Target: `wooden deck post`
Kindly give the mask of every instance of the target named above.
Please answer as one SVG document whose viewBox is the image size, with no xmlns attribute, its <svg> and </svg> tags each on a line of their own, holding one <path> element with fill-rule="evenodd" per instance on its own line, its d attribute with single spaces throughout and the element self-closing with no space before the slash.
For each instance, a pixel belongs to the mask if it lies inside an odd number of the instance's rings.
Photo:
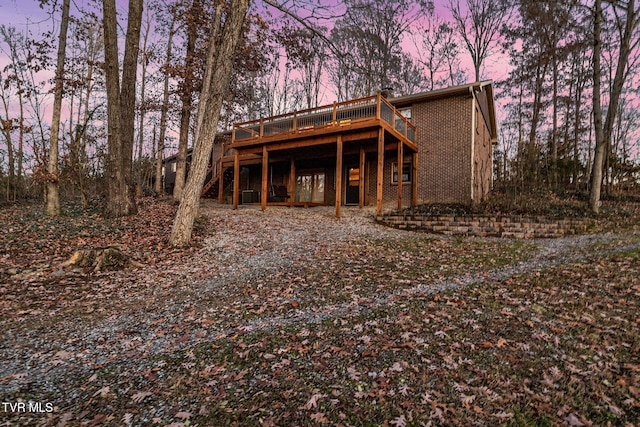
<svg viewBox="0 0 640 427">
<path fill-rule="evenodd" d="M 336 207 L 336 217 L 340 218 L 341 213 L 342 193 L 342 181 L 343 147 L 342 136 L 338 134 L 337 139 L 337 143 L 336 166 L 336 195 L 335 199 Z"/>
<path fill-rule="evenodd" d="M 418 154 L 416 151 L 412 156 L 412 197 L 411 206 L 417 206 L 418 184 Z"/>
<path fill-rule="evenodd" d="M 403 184 L 403 165 L 404 161 L 403 154 L 403 142 L 399 140 L 397 150 L 397 171 L 398 175 L 397 180 L 398 187 L 397 198 L 397 209 L 400 210 L 402 209 Z"/>
<path fill-rule="evenodd" d="M 233 194 L 233 208 L 234 210 L 238 208 L 239 198 L 239 190 L 240 168 L 239 153 L 236 149 L 234 156 L 234 171 Z M 222 189 L 219 190 L 222 191 Z"/>
<path fill-rule="evenodd" d="M 218 203 L 222 203 L 223 199 L 224 177 L 223 179 L 224 171 L 222 157 L 221 157 L 219 161 L 218 174 L 219 172 L 218 193 Z"/>
<path fill-rule="evenodd" d="M 378 139 L 377 179 L 376 204 L 376 214 L 379 215 L 382 213 L 383 184 L 384 160 L 384 129 L 380 128 L 379 130 Z"/>
<path fill-rule="evenodd" d="M 262 212 L 266 210 L 268 195 L 268 153 L 266 145 L 263 145 L 262 171 L 262 186 L 261 188 L 262 192 L 261 197 L 261 204 Z"/>
<path fill-rule="evenodd" d="M 363 208 L 365 203 L 365 153 L 364 148 L 362 145 L 360 148 L 359 171 L 359 208 Z"/>
<path fill-rule="evenodd" d="M 294 206 L 295 199 L 296 181 L 296 175 L 295 158 L 292 156 L 290 160 L 290 174 L 289 187 L 290 196 L 289 200 L 290 208 Z"/>
</svg>

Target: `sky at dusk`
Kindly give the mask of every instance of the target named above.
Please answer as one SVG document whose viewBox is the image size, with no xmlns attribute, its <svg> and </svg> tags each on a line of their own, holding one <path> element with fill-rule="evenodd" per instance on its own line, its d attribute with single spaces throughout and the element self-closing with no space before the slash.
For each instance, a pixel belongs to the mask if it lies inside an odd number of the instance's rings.
<svg viewBox="0 0 640 427">
<path fill-rule="evenodd" d="M 58 6 L 54 15 L 50 15 L 51 5 L 40 8 L 38 0 L 0 0 L 0 25 L 12 26 L 16 28 L 18 32 L 25 34 L 30 33 L 30 37 L 38 38 L 42 34 L 53 29 L 53 45 L 57 47 L 57 34 L 59 26 L 60 11 Z M 499 52 L 495 52 L 485 60 L 482 78 L 497 81 L 507 79 L 509 68 L 507 58 Z M 100 3 L 96 3 L 85 0 L 76 0 L 71 2 L 71 16 L 78 15 L 78 8 L 94 10 L 97 15 L 101 16 Z M 474 80 L 473 66 L 469 54 L 462 48 L 460 58 L 462 67 L 469 83 Z M 332 85 L 327 81 L 321 91 L 320 104 L 329 104 L 337 100 L 337 95 Z M 445 21 L 451 21 L 451 14 L 447 7 L 449 0 L 434 0 L 435 14 Z M 125 28 L 128 0 L 116 0 L 119 15 L 123 28 Z M 415 57 L 415 44 L 407 36 L 402 45 L 405 51 Z M 6 47 L 0 42 L 0 69 L 4 68 L 9 62 L 6 52 L 1 51 Z M 37 78 L 44 82 L 53 78 L 53 69 L 38 72 Z M 52 105 L 52 97 L 44 103 L 45 117 L 50 116 Z M 266 7 L 273 15 L 279 15 L 278 11 L 259 2 L 258 7 Z M 499 118 L 501 114 L 500 105 L 496 104 Z M 321 25 L 330 26 L 331 22 L 322 22 Z M 62 0 L 55 0 L 60 4 Z"/>
<path fill-rule="evenodd" d="M 0 25 L 15 26 L 20 32 L 30 31 L 34 36 L 49 31 L 54 24 L 56 28 L 59 24 L 59 11 L 52 19 L 47 10 L 50 6 L 46 6 L 44 11 L 36 0 L 0 0 Z M 497 54 L 487 59 L 485 69 L 487 77 L 494 80 L 500 80 L 506 78 L 508 69 L 506 59 L 501 55 Z M 451 14 L 446 7 L 448 0 L 435 0 L 436 15 L 446 20 L 450 20 Z M 463 54 L 461 58 L 463 66 L 467 71 L 470 79 L 473 75 L 473 67 L 468 55 Z M 126 0 L 118 0 L 119 12 L 126 15 Z M 79 0 L 72 3 L 71 9 L 72 16 L 77 5 L 89 4 L 85 1 Z M 0 53 L 0 67 L 6 65 L 6 57 Z M 412 45 L 408 40 L 404 45 L 405 51 L 411 51 Z"/>
<path fill-rule="evenodd" d="M 60 13 L 58 8 L 53 16 L 50 15 L 51 4 L 41 8 L 37 0 L 0 0 L 0 25 L 13 26 L 19 32 L 34 38 L 38 38 L 43 34 L 53 29 L 52 44 L 57 47 L 57 33 L 59 25 Z M 489 79 L 497 82 L 507 79 L 511 68 L 508 62 L 508 57 L 495 49 L 486 59 L 483 65 L 482 80 Z M 71 15 L 78 15 L 78 8 L 92 9 L 97 15 L 101 17 L 100 2 L 91 2 L 87 0 L 74 0 L 71 5 Z M 465 71 L 466 81 L 471 83 L 474 79 L 473 66 L 467 51 L 463 48 L 460 55 L 462 69 Z M 447 7 L 450 0 L 435 0 L 435 14 L 444 21 L 452 21 L 451 14 Z M 322 90 L 321 104 L 329 104 L 337 99 L 334 88 L 327 82 Z M 119 16 L 124 29 L 127 10 L 128 0 L 116 0 Z M 503 99 L 495 103 L 499 122 L 502 121 L 506 113 L 503 104 L 507 100 Z M 1 49 L 6 49 L 5 43 L 0 43 L 0 70 L 4 68 L 8 63 L 7 53 Z M 415 57 L 415 47 L 408 37 L 403 43 L 404 50 Z M 40 72 L 36 77 L 42 81 L 49 81 L 53 75 L 53 69 Z M 45 117 L 50 115 L 52 97 L 44 104 Z M 639 102 L 636 97 L 629 101 L 635 106 Z M 330 21 L 320 23 L 326 26 L 331 26 Z M 258 7 L 269 7 L 258 1 Z M 273 15 L 279 14 L 274 9 L 270 9 Z M 498 86 L 495 91 L 499 95 L 500 87 Z M 61 0 L 50 0 L 50 2 L 56 1 L 60 4 Z"/>
<path fill-rule="evenodd" d="M 51 25 L 51 21 L 47 12 L 39 7 L 39 2 L 31 0 L 0 0 L 0 24 L 7 25 L 12 25 L 21 29 L 30 29 L 35 32 L 39 32 L 47 30 Z"/>
</svg>

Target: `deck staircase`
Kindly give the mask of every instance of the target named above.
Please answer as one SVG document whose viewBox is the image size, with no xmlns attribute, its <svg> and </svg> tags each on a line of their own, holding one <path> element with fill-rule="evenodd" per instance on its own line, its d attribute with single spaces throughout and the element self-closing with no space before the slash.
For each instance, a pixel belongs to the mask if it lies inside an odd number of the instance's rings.
<svg viewBox="0 0 640 427">
<path fill-rule="evenodd" d="M 233 181 L 233 168 L 221 168 L 219 162 L 217 165 L 211 166 L 207 172 L 204 185 L 201 192 L 201 197 L 208 198 L 219 198 L 220 188 L 219 189 L 220 179 L 220 173 L 223 173 L 224 190 L 229 188 Z"/>
</svg>

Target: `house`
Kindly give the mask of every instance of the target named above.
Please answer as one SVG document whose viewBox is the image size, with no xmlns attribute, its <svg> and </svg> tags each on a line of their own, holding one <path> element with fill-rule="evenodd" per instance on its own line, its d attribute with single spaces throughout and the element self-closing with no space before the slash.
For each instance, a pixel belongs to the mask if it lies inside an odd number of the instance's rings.
<svg viewBox="0 0 640 427">
<path fill-rule="evenodd" d="M 419 149 L 418 203 L 450 203 L 471 204 L 483 200 L 493 188 L 493 149 L 498 140 L 492 81 L 484 81 L 391 99 L 390 102 L 401 111 L 410 111 L 410 118 L 418 130 L 417 144 Z"/>
<path fill-rule="evenodd" d="M 202 195 L 212 197 L 212 192 L 211 187 L 214 182 L 213 180 L 214 174 L 217 174 L 217 170 L 213 171 L 213 165 L 216 165 L 216 160 L 220 159 L 224 150 L 228 153 L 228 149 L 231 139 L 231 131 L 217 133 L 211 155 L 210 165 L 203 189 Z M 164 159 L 162 171 L 163 182 L 163 186 L 165 193 L 172 194 L 175 185 L 177 165 L 177 153 Z M 192 149 L 190 148 L 187 154 L 187 174 L 192 157 Z M 217 187 L 214 189 L 217 191 Z"/>
<path fill-rule="evenodd" d="M 302 111 L 235 124 L 230 134 L 223 135 L 227 142 L 216 145 L 203 193 L 236 206 L 242 203 L 259 203 L 263 209 L 270 205 L 303 206 L 334 205 L 339 217 L 341 207 L 347 205 L 363 206 L 375 205 L 377 214 L 387 207 L 399 208 L 424 203 L 452 203 L 471 204 L 482 200 L 491 191 L 493 171 L 493 145 L 498 141 L 492 83 L 485 81 L 406 96 L 386 98 L 380 94 Z M 168 171 L 165 182 L 171 180 Z"/>
</svg>

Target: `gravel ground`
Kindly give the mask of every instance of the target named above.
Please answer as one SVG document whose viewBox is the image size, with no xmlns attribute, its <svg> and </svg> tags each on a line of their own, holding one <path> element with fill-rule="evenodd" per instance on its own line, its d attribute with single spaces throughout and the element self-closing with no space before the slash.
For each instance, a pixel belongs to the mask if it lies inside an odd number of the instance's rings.
<svg viewBox="0 0 640 427">
<path fill-rule="evenodd" d="M 49 292 L 51 296 L 48 305 L 15 309 L 1 318 L 2 339 L 0 343 L 0 393 L 7 394 L 51 393 L 63 402 L 73 398 L 75 387 L 87 381 L 96 365 L 129 364 L 136 369 L 144 369 L 147 358 L 160 354 L 169 354 L 205 341 L 213 341 L 238 333 L 296 323 L 316 323 L 329 317 L 361 312 L 387 303 L 397 297 L 414 293 L 435 292 L 494 279 L 501 279 L 596 255 L 596 250 L 603 253 L 638 247 L 638 233 L 591 235 L 533 242 L 538 248 L 527 260 L 508 266 L 476 273 L 462 273 L 439 280 L 427 280 L 381 294 L 360 296 L 355 289 L 350 301 L 305 307 L 296 303 L 297 285 L 309 292 L 319 283 L 307 283 L 301 265 L 313 264 L 321 267 L 334 264 L 337 254 L 348 253 L 349 246 L 359 242 L 383 239 L 392 245 L 410 236 L 411 232 L 390 229 L 374 223 L 372 209 L 343 208 L 343 218 L 336 219 L 332 208 L 293 209 L 287 208 L 269 208 L 265 213 L 254 207 L 242 207 L 236 212 L 207 200 L 200 209 L 211 234 L 201 249 L 181 258 L 169 260 L 164 265 L 101 275 L 86 283 L 82 290 L 82 301 L 64 304 L 58 298 L 65 284 L 52 282 L 34 285 L 28 292 Z M 259 308 L 265 300 L 273 301 L 274 308 Z M 497 241 L 490 239 L 468 238 L 468 242 Z M 449 241 L 448 237 L 430 236 L 435 241 Z"/>
</svg>

